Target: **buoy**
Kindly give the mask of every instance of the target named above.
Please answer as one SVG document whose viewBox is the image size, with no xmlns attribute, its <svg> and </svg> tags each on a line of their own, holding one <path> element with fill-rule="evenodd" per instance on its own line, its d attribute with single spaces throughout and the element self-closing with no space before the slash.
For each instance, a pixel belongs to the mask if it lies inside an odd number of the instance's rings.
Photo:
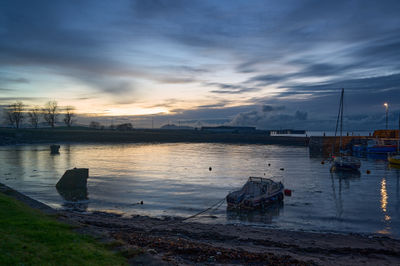
<svg viewBox="0 0 400 266">
<path fill-rule="evenodd" d="M 367 170 L 366 173 L 369 174 L 372 172 L 369 170 Z"/>
<path fill-rule="evenodd" d="M 291 196 L 292 192 L 290 189 L 284 189 L 284 192 L 285 196 Z"/>
<path fill-rule="evenodd" d="M 326 162 L 322 161 L 321 160 L 321 164 L 324 164 Z"/>
<path fill-rule="evenodd" d="M 269 164 L 268 162 L 268 166 L 271 166 L 270 162 Z"/>
<path fill-rule="evenodd" d="M 283 169 L 285 168 L 280 168 L 281 171 L 285 170 Z"/>
<path fill-rule="evenodd" d="M 212 167 L 209 167 L 209 171 L 212 171 Z"/>
</svg>

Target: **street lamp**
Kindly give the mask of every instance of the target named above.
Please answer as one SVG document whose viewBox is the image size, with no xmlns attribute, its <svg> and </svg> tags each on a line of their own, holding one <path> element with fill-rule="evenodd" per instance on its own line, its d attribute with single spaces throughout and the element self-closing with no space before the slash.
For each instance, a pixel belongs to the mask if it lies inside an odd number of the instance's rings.
<svg viewBox="0 0 400 266">
<path fill-rule="evenodd" d="M 388 103 L 385 102 L 384 104 L 386 111 L 386 129 L 388 129 L 388 105 L 389 107 Z"/>
</svg>

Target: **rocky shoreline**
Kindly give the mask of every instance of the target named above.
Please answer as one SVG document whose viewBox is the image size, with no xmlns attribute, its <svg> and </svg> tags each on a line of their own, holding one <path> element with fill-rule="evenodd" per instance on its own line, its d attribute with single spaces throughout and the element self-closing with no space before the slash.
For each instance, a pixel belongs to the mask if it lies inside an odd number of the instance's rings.
<svg viewBox="0 0 400 266">
<path fill-rule="evenodd" d="M 140 264 L 151 265 L 182 265 L 205 264 L 215 265 L 222 264 L 256 265 L 400 265 L 400 240 L 382 236 L 351 234 L 344 235 L 340 234 L 299 232 L 266 229 L 240 225 L 204 224 L 172 218 L 162 220 L 145 216 L 133 216 L 128 218 L 115 214 L 100 212 L 90 212 L 86 213 L 53 209 L 6 186 L 0 184 L 0 192 L 4 193 L 24 202 L 30 206 L 56 216 L 60 220 L 74 225 L 79 232 L 93 235 L 105 241 L 112 243 L 118 243 L 117 248 L 128 250 L 141 250 L 140 254 L 132 257 L 129 261 L 134 265 Z"/>
</svg>

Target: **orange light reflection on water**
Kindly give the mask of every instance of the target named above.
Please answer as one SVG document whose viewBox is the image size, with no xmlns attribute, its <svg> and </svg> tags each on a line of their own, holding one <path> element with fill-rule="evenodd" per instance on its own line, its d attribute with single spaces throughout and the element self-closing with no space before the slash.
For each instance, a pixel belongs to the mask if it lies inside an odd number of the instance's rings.
<svg viewBox="0 0 400 266">
<path fill-rule="evenodd" d="M 381 199 L 380 204 L 381 202 L 381 208 L 383 212 L 384 216 L 384 220 L 386 224 L 386 227 L 383 229 L 378 231 L 378 233 L 385 234 L 390 234 L 390 226 L 389 221 L 390 223 L 391 218 L 387 213 L 388 197 L 386 185 L 386 180 L 384 177 L 381 182 L 381 187 L 380 191 Z"/>
</svg>

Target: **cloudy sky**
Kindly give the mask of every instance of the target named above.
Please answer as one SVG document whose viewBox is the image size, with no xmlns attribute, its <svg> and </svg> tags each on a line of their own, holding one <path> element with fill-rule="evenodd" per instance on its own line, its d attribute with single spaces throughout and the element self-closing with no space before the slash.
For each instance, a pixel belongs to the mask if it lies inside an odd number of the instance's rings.
<svg viewBox="0 0 400 266">
<path fill-rule="evenodd" d="M 83 1 L 2 0 L 0 4 L 0 105 L 6 105 L 19 100 L 29 105 L 42 105 L 49 100 L 56 100 L 61 105 L 75 105 L 82 122 L 97 119 L 101 121 L 133 121 L 135 126 L 151 126 L 151 120 L 156 121 L 156 126 L 169 122 L 196 125 L 230 124 L 266 128 L 295 128 L 328 130 L 334 128 L 339 102 L 340 89 L 345 88 L 345 107 L 346 125 L 349 130 L 381 128 L 385 126 L 384 101 L 389 103 L 389 124 L 396 127 L 400 108 L 400 1 L 320 1 L 285 0 L 281 1 L 212 1 L 159 0 Z"/>
</svg>

